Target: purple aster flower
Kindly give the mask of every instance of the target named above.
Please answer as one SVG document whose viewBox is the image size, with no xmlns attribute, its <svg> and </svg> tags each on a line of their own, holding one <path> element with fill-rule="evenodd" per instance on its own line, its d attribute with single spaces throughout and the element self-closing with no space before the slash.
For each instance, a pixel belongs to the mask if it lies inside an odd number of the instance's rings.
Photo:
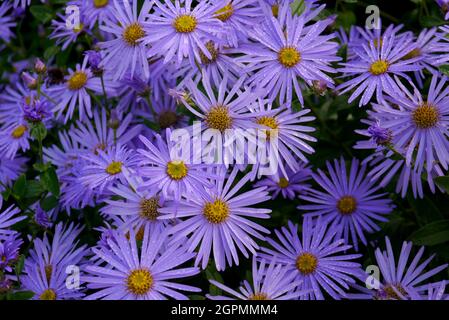
<svg viewBox="0 0 449 320">
<path fill-rule="evenodd" d="M 214 86 L 219 87 L 222 82 L 226 74 L 229 81 L 228 85 L 231 87 L 235 84 L 243 73 L 244 65 L 236 60 L 233 54 L 236 50 L 227 47 L 222 44 L 216 43 L 212 41 L 208 41 L 205 45 L 211 54 L 211 58 L 206 57 L 203 53 L 200 52 L 201 61 L 197 61 L 197 65 L 193 66 L 187 61 L 183 61 L 176 75 L 182 79 L 177 88 L 181 88 L 192 79 L 196 83 L 200 83 L 203 73 L 206 73 Z"/>
<path fill-rule="evenodd" d="M 10 227 L 23 220 L 26 219 L 26 216 L 19 214 L 21 213 L 20 209 L 16 208 L 12 205 L 5 210 L 0 212 L 0 239 L 4 239 L 11 235 L 15 233 L 16 231 L 10 229 Z"/>
<path fill-rule="evenodd" d="M 58 102 L 56 106 L 54 106 L 53 110 L 59 116 L 65 113 L 64 120 L 65 124 L 68 120 L 73 118 L 76 108 L 78 109 L 79 119 L 83 121 L 86 117 L 91 118 L 93 117 L 91 97 L 88 90 L 98 94 L 103 94 L 103 89 L 100 78 L 93 77 L 92 72 L 87 66 L 88 59 L 85 57 L 82 64 L 83 65 L 77 64 L 75 71 L 69 69 L 69 74 L 66 78 L 66 82 L 62 84 L 49 88 L 48 90 L 52 97 Z M 115 89 L 112 84 L 108 79 L 105 79 L 105 89 L 108 96 L 115 94 Z"/>
<path fill-rule="evenodd" d="M 213 296 L 207 293 L 206 297 L 212 300 L 233 300 L 237 299 L 244 300 L 297 300 L 302 293 L 294 290 L 300 286 L 302 280 L 297 279 L 295 274 L 290 272 L 280 264 L 276 264 L 275 261 L 268 263 L 263 259 L 258 263 L 254 256 L 252 263 L 252 276 L 253 282 L 252 286 L 246 279 L 239 288 L 239 292 L 232 289 L 225 285 L 213 280 L 209 280 L 210 283 L 222 290 L 231 296 Z"/>
<path fill-rule="evenodd" d="M 41 99 L 24 99 L 22 103 L 22 107 L 25 119 L 29 122 L 35 123 L 37 122 L 41 122 L 46 120 L 52 116 L 52 113 L 48 110 L 50 109 L 48 101 Z"/>
<path fill-rule="evenodd" d="M 143 25 L 145 18 L 153 5 L 153 1 L 145 1 L 140 13 L 137 12 L 137 0 L 132 0 L 132 8 L 128 2 L 114 0 L 114 6 L 112 16 L 105 19 L 105 24 L 100 27 L 103 31 L 113 35 L 113 39 L 104 42 L 100 42 L 99 45 L 103 52 L 103 57 L 102 66 L 106 69 L 111 71 L 113 75 L 113 80 L 122 79 L 127 73 L 132 77 L 140 71 L 146 79 L 149 77 L 149 64 L 147 60 L 147 47 L 141 40 L 148 34 Z"/>
<path fill-rule="evenodd" d="M 449 281 L 440 281 L 442 282 L 428 284 L 427 288 L 427 292 L 425 294 L 411 293 L 411 300 L 429 300 L 429 301 L 433 300 L 437 301 L 438 300 L 449 300 L 449 295 L 445 294 L 446 284 Z"/>
<path fill-rule="evenodd" d="M 42 239 L 33 239 L 34 246 L 29 255 L 25 261 L 24 274 L 20 279 L 24 289 L 35 293 L 33 299 L 38 300 L 56 300 L 79 299 L 84 295 L 78 286 L 74 282 L 73 287 L 67 285 L 68 270 L 76 270 L 76 266 L 81 269 L 84 262 L 84 258 L 87 252 L 85 245 L 79 247 L 77 239 L 82 229 L 77 227 L 72 224 L 65 226 L 60 222 L 55 228 L 54 235 L 51 242 L 46 233 Z"/>
<path fill-rule="evenodd" d="M 84 20 L 84 16 L 80 14 L 80 20 L 78 25 L 74 24 L 73 26 L 69 26 L 66 22 L 71 21 L 72 17 L 58 14 L 58 20 L 52 20 L 52 28 L 53 30 L 49 37 L 51 39 L 56 39 L 56 44 L 61 46 L 61 48 L 63 51 L 67 49 L 70 44 L 76 43 L 79 36 L 85 32 L 89 32 L 85 27 Z"/>
<path fill-rule="evenodd" d="M 132 229 L 139 230 L 148 224 L 150 227 L 150 233 L 154 233 L 153 229 L 164 229 L 167 224 L 168 220 L 159 220 L 160 210 L 165 204 L 165 200 L 163 196 L 158 194 L 157 189 L 145 189 L 139 188 L 143 183 L 142 179 L 131 172 L 124 172 L 127 184 L 117 184 L 117 186 L 108 188 L 114 196 L 119 196 L 121 200 L 108 199 L 104 201 L 107 205 L 100 210 L 104 214 L 115 219 L 121 219 L 122 223 L 119 227 L 126 230 Z"/>
<path fill-rule="evenodd" d="M 126 116 L 118 118 L 119 126 L 115 130 L 108 125 L 108 121 L 106 112 L 103 108 L 101 112 L 93 111 L 93 123 L 90 121 L 77 121 L 76 125 L 77 126 L 71 129 L 70 134 L 73 140 L 79 144 L 82 148 L 90 153 L 97 154 L 99 150 L 105 150 L 115 144 L 120 144 L 124 145 L 128 143 L 141 132 L 142 126 L 140 125 L 132 125 L 133 119 L 133 115 L 129 114 Z"/>
<path fill-rule="evenodd" d="M 376 144 L 381 146 L 390 144 L 392 140 L 392 134 L 391 130 L 381 127 L 379 122 L 376 122 L 376 123 L 370 126 L 367 131 L 371 138 Z"/>
<path fill-rule="evenodd" d="M 260 6 L 256 0 L 229 0 L 226 5 L 223 6 L 223 1 L 219 0 L 215 0 L 211 2 L 221 3 L 221 8 L 215 12 L 215 17 L 223 22 L 222 31 L 218 36 L 223 38 L 228 46 L 234 47 L 238 47 L 239 43 L 247 42 L 247 30 L 249 30 L 260 21 L 263 14 Z"/>
<path fill-rule="evenodd" d="M 114 15 L 113 6 L 113 0 L 74 0 L 69 4 L 78 6 L 86 24 L 91 30 L 98 21 L 98 25 L 103 25 L 107 19 L 111 19 Z"/>
<path fill-rule="evenodd" d="M 279 105 L 291 106 L 294 90 L 302 106 L 304 102 L 298 78 L 302 79 L 308 86 L 312 86 L 314 80 L 324 80 L 331 88 L 334 82 L 326 73 L 332 73 L 336 72 L 329 63 L 341 60 L 337 55 L 338 43 L 330 41 L 335 35 L 321 35 L 330 22 L 326 20 L 307 25 L 308 21 L 306 15 L 294 16 L 286 14 L 277 18 L 268 18 L 263 22 L 255 26 L 253 30 L 248 31 L 249 37 L 257 43 L 240 45 L 238 50 L 245 54 L 236 60 L 247 63 L 246 72 L 254 72 L 254 75 L 249 78 L 249 82 L 259 88 L 265 89 L 271 102 L 279 97 Z"/>
<path fill-rule="evenodd" d="M 228 77 L 226 73 L 218 88 L 217 93 L 213 89 L 212 84 L 208 74 L 203 72 L 203 77 L 202 84 L 205 90 L 205 94 L 199 90 L 197 84 L 190 80 L 187 85 L 193 106 L 186 100 L 182 100 L 186 108 L 188 109 L 204 123 L 203 129 L 213 129 L 218 130 L 223 133 L 227 129 L 246 129 L 260 127 L 254 121 L 255 115 L 250 112 L 250 106 L 254 104 L 259 95 L 249 90 L 241 90 L 244 79 L 244 76 L 236 82 L 230 90 L 228 87 Z M 261 111 L 260 115 L 265 115 Z"/>
<path fill-rule="evenodd" d="M 225 270 L 226 265 L 239 264 L 239 250 L 247 259 L 249 256 L 248 251 L 254 254 L 259 247 L 253 238 L 264 240 L 263 233 L 269 233 L 268 230 L 247 218 L 268 219 L 271 209 L 254 208 L 252 206 L 270 199 L 265 187 L 256 188 L 250 191 L 237 194 L 249 179 L 251 174 L 245 175 L 234 185 L 238 170 L 236 166 L 227 178 L 225 167 L 220 167 L 217 174 L 221 178 L 216 181 L 214 187 L 205 192 L 194 193 L 185 200 L 181 200 L 179 205 L 182 209 L 178 210 L 177 204 L 159 209 L 163 214 L 160 219 L 179 218 L 183 220 L 168 230 L 175 240 L 189 236 L 188 249 L 191 253 L 199 246 L 198 254 L 195 261 L 195 265 L 201 264 L 202 269 L 206 268 L 212 251 L 217 271 Z"/>
<path fill-rule="evenodd" d="M 159 0 L 155 0 L 155 12 L 149 15 L 147 20 L 144 25 L 147 33 L 143 41 L 151 46 L 148 52 L 149 57 L 163 55 L 165 64 L 175 58 L 179 66 L 184 58 L 188 58 L 192 66 L 195 66 L 195 61 L 201 61 L 201 52 L 207 59 L 213 59 L 212 55 L 206 46 L 207 41 L 221 42 L 215 35 L 221 32 L 222 22 L 215 17 L 215 12 L 222 8 L 222 4 L 218 3 L 212 4 L 207 1 L 198 2 L 193 9 L 191 0 L 182 1 L 178 0 L 163 3 Z"/>
<path fill-rule="evenodd" d="M 313 127 L 304 125 L 304 123 L 315 120 L 315 116 L 308 116 L 310 109 L 304 109 L 298 112 L 293 112 L 291 109 L 284 107 L 273 109 L 271 104 L 265 106 L 264 101 L 259 100 L 258 106 L 252 110 L 256 123 L 262 127 L 265 132 L 267 139 L 266 149 L 271 147 L 270 139 L 274 137 L 278 138 L 275 146 L 279 155 L 279 168 L 285 177 L 287 174 L 285 167 L 286 166 L 293 171 L 298 171 L 300 168 L 296 159 L 297 157 L 303 162 L 307 163 L 308 161 L 304 154 L 312 154 L 315 150 L 307 142 L 317 142 L 316 138 L 312 137 L 307 133 L 316 131 Z"/>
<path fill-rule="evenodd" d="M 402 246 L 398 260 L 396 261 L 390 240 L 386 236 L 386 251 L 382 251 L 380 248 L 376 248 L 375 255 L 380 272 L 381 279 L 371 279 L 374 285 L 378 289 L 367 289 L 366 287 L 356 286 L 363 292 L 359 294 L 352 294 L 351 297 L 361 299 L 371 298 L 381 300 L 408 300 L 410 297 L 415 296 L 427 289 L 427 285 L 421 283 L 447 268 L 448 264 L 439 266 L 428 271 L 424 271 L 434 257 L 432 256 L 421 263 L 420 262 L 425 247 L 421 247 L 407 268 L 407 266 L 413 246 L 411 242 L 404 242 Z M 364 280 L 368 278 L 366 275 Z"/>
<path fill-rule="evenodd" d="M 390 198 L 386 198 L 387 193 L 377 193 L 380 187 L 366 175 L 366 164 L 360 166 L 358 160 L 354 159 L 352 160 L 349 172 L 347 172 L 345 161 L 342 157 L 339 161 L 335 159 L 333 167 L 330 162 L 327 162 L 328 175 L 319 169 L 317 174 L 312 174 L 313 179 L 324 191 L 320 191 L 313 189 L 309 189 L 307 194 L 300 195 L 300 198 L 312 203 L 300 205 L 298 209 L 308 212 L 304 216 L 313 217 L 320 216 L 331 224 L 331 228 L 338 230 L 337 235 L 338 238 L 344 238 L 347 243 L 351 243 L 357 251 L 359 238 L 364 245 L 368 244 L 364 233 L 372 233 L 381 229 L 374 221 L 379 221 L 384 222 L 388 221 L 384 216 L 389 214 L 394 207 Z"/>
<path fill-rule="evenodd" d="M 172 196 L 176 200 L 181 199 L 181 196 L 186 196 L 196 192 L 202 192 L 204 187 L 211 187 L 210 179 L 216 178 L 216 175 L 204 171 L 212 165 L 205 164 L 194 164 L 191 155 L 182 154 L 177 156 L 174 141 L 171 140 L 171 130 L 167 128 L 165 142 L 159 134 L 157 134 L 153 143 L 145 137 L 141 135 L 139 138 L 146 148 L 137 150 L 142 158 L 139 169 L 139 174 L 145 179 L 147 179 L 141 187 L 144 188 L 150 188 L 155 187 L 162 191 L 162 195 L 167 198 Z"/>
<path fill-rule="evenodd" d="M 16 24 L 12 16 L 8 12 L 11 8 L 11 4 L 7 1 L 3 2 L 0 6 L 0 39 L 1 39 L 6 42 L 10 42 L 11 38 L 15 37 L 13 32 L 9 29 L 16 26 Z"/>
<path fill-rule="evenodd" d="M 362 94 L 359 105 L 367 105 L 376 91 L 377 102 L 381 102 L 383 98 L 383 93 L 397 94 L 400 90 L 392 76 L 402 77 L 411 82 L 410 77 L 404 72 L 413 71 L 418 71 L 422 67 L 414 63 L 422 59 L 422 57 L 405 58 L 407 54 L 416 48 L 412 41 L 411 37 L 401 35 L 397 35 L 395 29 L 388 29 L 382 34 L 381 41 L 378 39 L 371 39 L 368 44 L 362 44 L 362 48 L 353 48 L 357 56 L 346 63 L 341 64 L 344 66 L 339 70 L 344 73 L 344 75 L 352 78 L 337 87 L 341 94 L 357 88 L 351 95 L 348 101 L 350 103 Z"/>
<path fill-rule="evenodd" d="M 11 265 L 17 260 L 19 256 L 19 252 L 20 248 L 23 243 L 22 239 L 18 238 L 18 233 L 14 233 L 2 239 L 0 237 L 0 270 L 2 271 L 11 272 L 12 270 Z"/>
<path fill-rule="evenodd" d="M 298 162 L 299 168 L 296 172 L 288 168 L 286 170 L 287 174 L 285 175 L 279 172 L 272 176 L 269 176 L 257 182 L 254 186 L 256 187 L 267 186 L 267 191 L 271 193 L 273 199 L 277 198 L 281 194 L 284 199 L 292 200 L 300 194 L 304 194 L 311 186 L 305 182 L 310 179 L 312 173 L 309 167 L 303 162 Z"/>
<path fill-rule="evenodd" d="M 115 147 L 110 147 L 104 150 L 98 150 L 98 154 L 92 154 L 82 155 L 81 157 L 85 159 L 86 163 L 81 173 L 80 182 L 85 186 L 97 192 L 99 194 L 103 194 L 103 190 L 109 188 L 115 182 L 121 181 L 122 183 L 126 182 L 124 171 L 133 169 L 138 164 L 139 160 L 135 155 L 135 151 L 129 149 L 119 144 Z"/>
<path fill-rule="evenodd" d="M 408 91 L 406 87 L 400 84 L 401 90 L 405 95 L 395 95 L 385 100 L 383 104 L 373 106 L 375 112 L 371 116 L 377 118 L 381 123 L 382 127 L 392 132 L 394 136 L 392 143 L 395 149 L 404 151 L 407 166 L 413 165 L 416 168 L 421 168 L 425 166 L 428 172 L 430 172 L 435 162 L 447 171 L 449 162 L 449 144 L 448 140 L 449 134 L 447 127 L 449 123 L 449 87 L 445 86 L 447 81 L 446 77 L 439 78 L 436 74 L 432 78 L 427 97 L 423 97 L 419 90 L 415 87 L 413 94 Z"/>
<path fill-rule="evenodd" d="M 320 218 L 314 223 L 308 218 L 304 218 L 302 229 L 302 241 L 298 235 L 298 226 L 289 221 L 288 228 L 284 227 L 280 231 L 276 230 L 275 232 L 281 244 L 271 239 L 266 239 L 273 249 L 261 248 L 264 253 L 259 256 L 271 262 L 274 258 L 279 263 L 283 264 L 288 271 L 296 275 L 296 279 L 301 280 L 301 284 L 298 289 L 307 293 L 300 298 L 302 299 L 310 299 L 323 300 L 326 293 L 334 299 L 339 299 L 345 297 L 350 284 L 355 283 L 355 278 L 361 273 L 360 264 L 350 261 L 362 256 L 358 254 L 341 254 L 352 247 L 349 245 L 345 245 L 343 239 L 334 238 L 338 231 L 331 227 Z"/>
<path fill-rule="evenodd" d="M 175 299 L 184 300 L 189 299 L 178 291 L 199 292 L 198 288 L 174 282 L 173 280 L 193 276 L 199 273 L 199 269 L 195 267 L 178 267 L 191 259 L 196 255 L 188 252 L 181 241 L 167 243 L 169 239 L 166 232 L 155 231 L 150 234 L 148 225 L 146 224 L 142 241 L 142 245 L 138 247 L 134 231 L 130 231 L 129 239 L 122 233 L 106 240 L 109 247 L 92 248 L 95 255 L 93 259 L 105 262 L 105 266 L 100 266 L 95 263 L 86 267 L 88 275 L 83 278 L 88 284 L 88 288 L 96 291 L 85 298 L 89 300 L 99 299 L 112 300 L 122 299 L 127 300 L 161 300 L 170 297 Z"/>
</svg>

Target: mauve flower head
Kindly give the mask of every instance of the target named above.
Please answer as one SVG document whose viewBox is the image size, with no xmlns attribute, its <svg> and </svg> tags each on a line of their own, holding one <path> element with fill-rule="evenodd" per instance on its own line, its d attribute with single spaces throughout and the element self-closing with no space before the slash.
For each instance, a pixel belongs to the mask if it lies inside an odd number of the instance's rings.
<svg viewBox="0 0 449 320">
<path fill-rule="evenodd" d="M 392 138 L 392 134 L 391 130 L 383 128 L 377 123 L 375 123 L 368 128 L 368 133 L 371 135 L 371 139 L 378 145 L 387 145 L 390 143 Z"/>
<path fill-rule="evenodd" d="M 89 65 L 91 68 L 94 74 L 98 74 L 102 72 L 102 67 L 100 66 L 102 59 L 101 53 L 99 51 L 93 50 L 89 50 L 85 52 L 85 54 L 87 57 Z"/>
<path fill-rule="evenodd" d="M 20 247 L 23 243 L 22 239 L 18 235 L 18 233 L 14 233 L 7 237 L 3 240 L 0 239 L 0 271 L 4 271 L 11 272 L 12 270 L 11 266 L 17 259 L 19 255 L 19 251 Z"/>
<path fill-rule="evenodd" d="M 41 99 L 28 99 L 24 98 L 22 102 L 22 107 L 24 115 L 25 120 L 34 123 L 41 122 L 50 117 L 51 117 L 51 112 L 49 111 L 50 107 L 48 101 Z"/>
</svg>

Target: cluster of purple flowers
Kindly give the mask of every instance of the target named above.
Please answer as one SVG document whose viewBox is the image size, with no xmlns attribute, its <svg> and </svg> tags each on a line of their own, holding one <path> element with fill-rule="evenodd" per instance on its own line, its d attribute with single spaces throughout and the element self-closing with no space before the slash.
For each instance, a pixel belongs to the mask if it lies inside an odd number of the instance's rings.
<svg viewBox="0 0 449 320">
<path fill-rule="evenodd" d="M 370 246 L 369 235 L 381 229 L 395 208 L 392 198 L 382 189 L 397 177 L 397 192 L 404 197 L 411 183 L 414 197 L 424 197 L 424 181 L 434 193 L 437 188 L 432 178 L 447 174 L 449 163 L 449 85 L 437 67 L 449 62 L 449 43 L 446 28 L 423 30 L 418 37 L 393 24 L 384 31 L 353 27 L 350 31 L 330 32 L 334 17 L 323 18 L 325 6 L 314 0 L 305 0 L 302 7 L 294 10 L 290 1 L 257 0 L 145 1 L 140 7 L 137 0 L 72 0 L 68 4 L 79 7 L 79 21 L 69 28 L 64 10 L 52 23 L 51 36 L 62 52 L 85 36 L 93 43 L 73 69 L 61 70 L 38 59 L 25 62 L 19 75 L 9 75 L 10 82 L 0 95 L 0 293 L 19 281 L 13 270 L 22 253 L 24 260 L 19 289 L 34 292 L 33 299 L 186 299 L 202 290 L 179 279 L 192 278 L 210 267 L 220 272 L 245 260 L 252 260 L 252 283 L 245 281 L 237 291 L 212 278 L 209 282 L 228 295 L 204 294 L 211 299 L 335 299 L 362 298 L 385 299 L 445 299 L 445 282 L 431 283 L 429 278 L 447 268 L 447 264 L 425 271 L 431 257 L 421 264 L 422 248 L 407 267 L 413 244 L 405 242 L 396 261 L 390 240 L 386 238 L 387 251 L 374 251 L 383 278 L 371 290 L 364 286 L 370 279 L 362 268 L 360 246 Z M 374 150 L 364 161 L 340 158 L 327 162 L 326 168 L 313 168 L 308 161 L 314 151 L 315 116 L 303 98 L 314 93 L 323 94 L 327 89 L 341 95 L 350 92 L 348 104 L 357 99 L 367 110 L 366 128 L 356 131 L 368 138 L 354 148 Z M 195 163 L 195 154 L 179 154 L 174 135 L 179 128 L 193 131 L 192 120 L 199 121 L 204 130 L 213 129 L 223 134 L 228 130 L 264 129 L 267 147 L 275 137 L 278 141 L 278 166 L 275 173 L 263 177 L 261 164 L 232 165 Z M 60 195 L 49 189 L 57 203 L 47 210 L 47 202 L 37 200 L 28 206 L 2 205 L 13 200 L 15 182 L 31 167 L 44 173 L 38 183 L 46 184 L 51 166 L 59 182 Z M 263 223 L 271 218 L 270 199 L 299 200 L 297 224 L 289 221 L 272 235 Z M 7 0 L 0 5 L 0 39 L 7 44 L 14 36 L 14 8 L 26 9 L 30 1 Z M 80 237 L 92 208 L 102 219 L 100 228 L 95 228 L 96 243 L 85 244 Z M 19 230 L 27 218 L 39 232 L 24 236 Z M 50 131 L 55 133 L 51 143 L 45 136 Z M 346 61 L 336 53 L 345 48 Z M 430 81 L 429 92 L 422 92 L 426 82 Z M 32 156 L 36 150 L 39 155 L 35 164 Z"/>
</svg>

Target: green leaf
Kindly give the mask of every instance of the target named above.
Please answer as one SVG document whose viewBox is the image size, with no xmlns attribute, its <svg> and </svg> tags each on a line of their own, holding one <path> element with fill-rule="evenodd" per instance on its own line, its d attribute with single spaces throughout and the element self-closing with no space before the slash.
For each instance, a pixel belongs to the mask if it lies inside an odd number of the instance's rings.
<svg viewBox="0 0 449 320">
<path fill-rule="evenodd" d="M 290 6 L 291 6 L 291 11 L 293 15 L 300 15 L 304 12 L 305 8 L 305 1 L 303 0 L 296 0 L 292 2 Z"/>
<path fill-rule="evenodd" d="M 449 176 L 441 176 L 434 178 L 434 182 L 440 187 L 446 191 L 448 194 L 449 192 Z"/>
<path fill-rule="evenodd" d="M 45 198 L 40 201 L 40 205 L 43 210 L 47 212 L 54 208 L 58 205 L 58 200 L 55 196 L 51 195 L 51 196 Z"/>
<path fill-rule="evenodd" d="M 357 0 L 344 0 L 345 3 L 356 3 L 359 1 Z"/>
<path fill-rule="evenodd" d="M 44 185 L 45 189 L 49 191 L 57 198 L 60 194 L 60 187 L 58 178 L 54 168 L 52 167 L 51 167 L 41 175 L 42 184 Z"/>
<path fill-rule="evenodd" d="M 30 291 L 19 291 L 12 293 L 8 294 L 7 300 L 28 300 L 32 298 L 35 294 L 34 292 Z"/>
<path fill-rule="evenodd" d="M 15 182 L 13 186 L 13 194 L 19 199 L 25 196 L 26 188 L 27 183 L 26 178 L 24 174 L 22 174 Z"/>
<path fill-rule="evenodd" d="M 33 164 L 33 168 L 37 171 L 40 172 L 44 172 L 48 170 L 51 166 L 51 163 L 49 162 L 45 163 L 37 163 Z"/>
<path fill-rule="evenodd" d="M 449 76 L 449 65 L 442 65 L 438 67 L 439 71 L 444 74 L 444 75 Z"/>
<path fill-rule="evenodd" d="M 338 25 L 344 27 L 342 28 L 348 29 L 352 26 L 356 24 L 356 16 L 354 12 L 352 11 L 347 10 L 340 13 L 339 14 L 337 18 L 337 23 Z"/>
<path fill-rule="evenodd" d="M 436 245 L 449 241 L 449 220 L 439 220 L 441 221 L 436 221 L 428 224 L 412 234 L 409 238 L 412 241 L 416 244 L 429 246 Z"/>
<path fill-rule="evenodd" d="M 55 56 L 60 52 L 60 48 L 57 46 L 50 46 L 45 50 L 43 54 L 43 58 L 46 60 L 48 60 Z"/>
<path fill-rule="evenodd" d="M 37 197 L 42 193 L 46 190 L 45 189 L 42 185 L 40 181 L 32 180 L 31 181 L 27 181 L 26 190 L 26 198 L 32 198 Z"/>
<path fill-rule="evenodd" d="M 34 17 L 38 20 L 43 23 L 46 23 L 50 21 L 53 17 L 53 13 L 50 8 L 44 5 L 34 5 L 30 7 L 30 11 Z"/>
</svg>

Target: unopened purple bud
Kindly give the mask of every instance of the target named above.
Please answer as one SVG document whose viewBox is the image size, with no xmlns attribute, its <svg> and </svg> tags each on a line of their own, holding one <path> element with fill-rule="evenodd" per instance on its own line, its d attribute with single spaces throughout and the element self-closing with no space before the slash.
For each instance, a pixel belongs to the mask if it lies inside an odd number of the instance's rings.
<svg viewBox="0 0 449 320">
<path fill-rule="evenodd" d="M 39 100 L 31 98 L 26 98 L 23 100 L 22 107 L 23 111 L 25 120 L 35 123 L 40 122 L 51 116 L 51 112 L 49 111 L 48 102 L 44 100 Z"/>
<path fill-rule="evenodd" d="M 101 69 L 100 64 L 102 60 L 101 53 L 97 51 L 93 50 L 89 50 L 85 52 L 86 57 L 87 55 L 88 62 L 90 66 L 94 73 L 101 73 L 102 71 L 102 67 Z"/>
<path fill-rule="evenodd" d="M 22 72 L 21 77 L 26 86 L 30 89 L 36 89 L 37 87 L 37 80 L 30 75 L 30 74 L 26 72 Z"/>
<path fill-rule="evenodd" d="M 313 89 L 317 94 L 322 96 L 323 95 L 326 93 L 328 86 L 327 88 L 327 83 L 323 80 L 314 80 L 313 83 Z"/>
<path fill-rule="evenodd" d="M 42 74 L 46 72 L 46 66 L 43 61 L 38 58 L 37 57 L 34 67 L 36 72 Z"/>
<path fill-rule="evenodd" d="M 120 125 L 120 123 L 118 115 L 116 110 L 112 110 L 110 116 L 109 120 L 108 121 L 108 126 L 113 129 L 118 129 L 118 128 Z"/>
<path fill-rule="evenodd" d="M 376 125 L 373 125 L 368 128 L 368 132 L 371 136 L 371 138 L 375 141 L 377 145 L 388 145 L 391 141 L 392 137 L 392 133 L 391 130 L 380 127 L 378 124 L 374 124 Z"/>
</svg>

